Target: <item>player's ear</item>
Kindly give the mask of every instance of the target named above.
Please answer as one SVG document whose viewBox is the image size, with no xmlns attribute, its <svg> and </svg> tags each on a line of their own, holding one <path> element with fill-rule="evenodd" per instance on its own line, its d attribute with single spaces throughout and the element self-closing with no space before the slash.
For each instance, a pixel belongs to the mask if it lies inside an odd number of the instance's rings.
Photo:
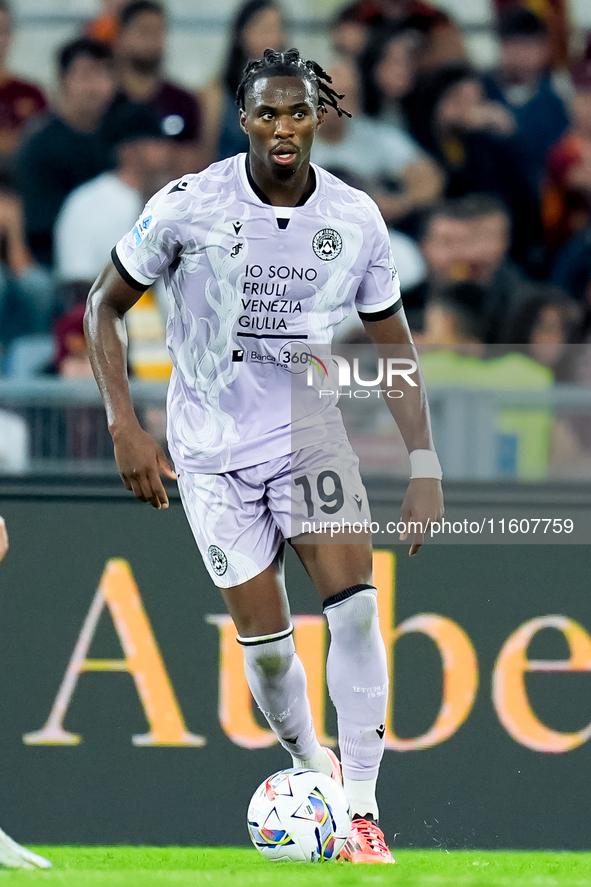
<svg viewBox="0 0 591 887">
<path fill-rule="evenodd" d="M 319 104 L 317 108 L 316 117 L 316 129 L 321 126 L 324 121 L 326 110 L 323 105 Z"/>
<path fill-rule="evenodd" d="M 242 130 L 248 135 L 248 130 L 246 124 L 247 117 L 246 112 L 242 109 L 240 109 L 239 114 L 239 123 Z"/>
</svg>

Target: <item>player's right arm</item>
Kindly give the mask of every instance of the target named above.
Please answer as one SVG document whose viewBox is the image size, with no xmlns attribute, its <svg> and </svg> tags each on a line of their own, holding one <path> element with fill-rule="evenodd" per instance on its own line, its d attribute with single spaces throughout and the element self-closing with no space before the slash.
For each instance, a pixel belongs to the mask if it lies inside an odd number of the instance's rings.
<svg viewBox="0 0 591 887">
<path fill-rule="evenodd" d="M 0 561 L 2 561 L 8 550 L 9 545 L 8 540 L 8 536 L 6 528 L 4 519 L 0 515 Z"/>
<path fill-rule="evenodd" d="M 92 287 L 88 299 L 84 324 L 92 368 L 105 405 L 109 430 L 113 439 L 115 456 L 119 472 L 126 487 L 140 500 L 150 502 L 156 509 L 168 507 L 168 498 L 160 477 L 161 471 L 171 478 L 175 476 L 162 449 L 141 427 L 135 414 L 130 394 L 127 373 L 127 339 L 124 317 L 126 313 L 141 297 L 142 292 L 128 284 L 121 276 L 113 263 L 109 262 Z"/>
</svg>

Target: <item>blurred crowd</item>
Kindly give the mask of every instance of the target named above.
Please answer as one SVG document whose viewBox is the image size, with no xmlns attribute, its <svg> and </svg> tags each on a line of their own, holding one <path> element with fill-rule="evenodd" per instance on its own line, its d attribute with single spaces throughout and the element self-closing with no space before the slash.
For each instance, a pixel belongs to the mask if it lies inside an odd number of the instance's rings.
<svg viewBox="0 0 591 887">
<path fill-rule="evenodd" d="M 407 313 L 417 342 L 423 346 L 478 347 L 504 346 L 542 367 L 551 381 L 586 382 L 587 361 L 570 359 L 567 345 L 591 343 L 591 39 L 575 58 L 569 48 L 567 20 L 549 3 L 546 18 L 528 2 L 492 0 L 499 51 L 496 67 L 486 71 L 467 55 L 462 31 L 447 12 L 427 0 L 355 0 L 338 11 L 326 32 L 326 49 L 332 80 L 352 118 L 328 110 L 311 159 L 374 198 L 389 228 Z M 236 10 L 218 72 L 208 85 L 194 92 L 169 80 L 166 72 L 167 10 L 158 0 L 104 0 L 102 14 L 59 51 L 52 95 L 13 76 L 5 66 L 14 26 L 7 0 L 0 2 L 0 373 L 20 378 L 44 372 L 82 378 L 90 374 L 82 329 L 82 303 L 118 239 L 132 227 L 145 201 L 170 179 L 247 149 L 246 138 L 238 124 L 235 94 L 245 64 L 269 47 L 280 50 L 292 45 L 284 12 L 277 0 L 248 0 Z M 165 377 L 168 367 L 158 292 L 146 295 L 130 319 L 133 370 L 147 378 Z M 353 319 L 340 330 L 341 341 L 363 341 L 363 332 Z M 445 383 L 444 366 L 437 367 L 437 378 Z"/>
</svg>

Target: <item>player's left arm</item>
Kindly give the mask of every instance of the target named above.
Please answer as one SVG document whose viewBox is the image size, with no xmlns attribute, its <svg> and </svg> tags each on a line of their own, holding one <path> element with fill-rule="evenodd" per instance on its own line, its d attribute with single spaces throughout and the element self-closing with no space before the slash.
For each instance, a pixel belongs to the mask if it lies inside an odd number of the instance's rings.
<svg viewBox="0 0 591 887">
<path fill-rule="evenodd" d="M 8 550 L 9 544 L 8 540 L 8 536 L 4 519 L 0 515 L 0 561 L 2 561 Z"/>
<path fill-rule="evenodd" d="M 402 520 L 407 526 L 410 521 L 421 524 L 423 532 L 410 534 L 413 539 L 409 552 L 410 556 L 416 554 L 424 541 L 424 533 L 431 522 L 440 520 L 444 511 L 441 481 L 435 476 L 423 476 L 430 473 L 429 464 L 437 464 L 431 430 L 430 418 L 425 385 L 421 373 L 417 354 L 403 308 L 388 317 L 375 321 L 363 320 L 366 332 L 385 360 L 394 355 L 392 346 L 396 346 L 395 357 L 413 360 L 418 369 L 411 375 L 417 386 L 402 383 L 404 396 L 400 398 L 385 397 L 390 410 L 400 430 L 410 455 L 417 451 L 429 451 L 433 453 L 433 458 L 423 453 L 415 457 L 411 455 L 412 474 L 402 507 Z M 401 534 L 402 541 L 409 537 L 409 532 Z M 426 466 L 426 470 L 421 469 L 421 465 Z"/>
</svg>

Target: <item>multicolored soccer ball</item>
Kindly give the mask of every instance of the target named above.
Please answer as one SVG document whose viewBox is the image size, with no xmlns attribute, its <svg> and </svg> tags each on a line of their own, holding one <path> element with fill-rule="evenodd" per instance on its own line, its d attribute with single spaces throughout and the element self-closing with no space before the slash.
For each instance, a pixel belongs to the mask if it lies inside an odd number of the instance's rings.
<svg viewBox="0 0 591 887">
<path fill-rule="evenodd" d="M 351 822 L 344 793 L 341 787 L 327 775 L 308 769 L 290 768 L 275 773 L 262 783 L 252 796 L 247 815 L 248 830 L 253 844 L 270 861 L 323 862 L 335 859 L 347 840 Z"/>
</svg>

